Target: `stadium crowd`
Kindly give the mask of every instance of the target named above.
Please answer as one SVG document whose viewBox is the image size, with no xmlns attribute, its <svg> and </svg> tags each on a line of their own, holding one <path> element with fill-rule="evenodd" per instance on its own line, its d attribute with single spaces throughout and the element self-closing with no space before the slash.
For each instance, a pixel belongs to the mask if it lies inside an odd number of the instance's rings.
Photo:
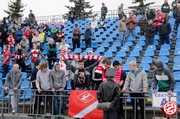
<svg viewBox="0 0 180 119">
<path fill-rule="evenodd" d="M 37 110 L 37 106 L 40 106 L 39 101 L 47 99 L 46 108 L 46 114 L 48 115 L 52 114 L 51 108 L 53 100 L 56 106 L 58 99 L 50 96 L 48 98 L 42 95 L 57 95 L 61 94 L 63 90 L 71 89 L 74 90 L 99 90 L 97 95 L 99 103 L 108 102 L 112 102 L 110 105 L 108 110 L 104 110 L 104 119 L 115 119 L 120 117 L 123 118 L 123 101 L 118 99 L 123 95 L 120 91 L 125 92 L 129 91 L 133 92 L 130 97 L 143 97 L 148 91 L 148 83 L 147 74 L 143 69 L 139 67 L 135 61 L 129 62 L 130 72 L 126 74 L 123 70 L 120 63 L 116 60 L 111 63 L 111 59 L 93 55 L 93 51 L 89 51 L 87 56 L 80 56 L 79 54 L 71 55 L 67 55 L 71 52 L 80 47 L 80 40 L 81 36 L 84 35 L 85 41 L 86 47 L 91 47 L 92 38 L 93 38 L 93 28 L 95 33 L 99 29 L 107 30 L 105 21 L 107 12 L 107 8 L 103 2 L 101 10 L 101 18 L 99 23 L 93 17 L 91 24 L 87 25 L 85 32 L 81 34 L 80 27 L 77 23 L 72 33 L 72 38 L 73 48 L 71 49 L 69 44 L 66 43 L 65 35 L 62 30 L 65 29 L 65 25 L 61 23 L 61 28 L 57 29 L 55 25 L 51 28 L 46 24 L 42 23 L 38 24 L 31 9 L 29 16 L 24 19 L 8 17 L 3 19 L 0 23 L 0 45 L 3 50 L 2 54 L 3 60 L 2 58 L 3 75 L 6 79 L 5 84 L 5 90 L 8 90 L 11 95 L 12 114 L 17 114 L 17 102 L 19 97 L 13 95 L 21 93 L 19 91 L 22 80 L 22 72 L 26 72 L 27 68 L 26 64 L 30 57 L 31 67 L 31 73 L 30 80 L 32 89 L 36 89 L 35 95 L 41 95 L 41 98 L 35 97 L 33 112 L 35 114 L 39 114 L 39 110 Z M 127 18 L 123 11 L 123 3 L 118 8 L 118 14 L 119 18 L 118 25 L 120 39 L 122 46 L 130 36 L 137 38 L 135 34 L 135 27 L 140 26 L 140 31 L 139 35 L 145 35 L 146 41 L 145 46 L 152 45 L 154 44 L 154 38 L 157 33 L 160 37 L 160 44 L 170 44 L 169 36 L 171 32 L 171 26 L 168 22 L 170 10 L 170 6 L 167 0 L 165 1 L 160 10 L 155 10 L 147 9 L 144 16 L 138 21 L 134 12 L 131 12 Z M 153 66 L 155 75 L 154 78 L 153 92 L 156 92 L 157 84 L 159 88 L 158 91 L 172 93 L 175 86 L 175 82 L 170 70 L 164 67 L 162 61 L 157 59 L 158 60 L 153 60 Z M 173 3 L 173 11 L 175 20 L 175 26 L 174 33 L 177 33 L 180 22 L 180 4 L 178 1 Z M 141 112 L 141 119 L 144 119 L 144 99 L 138 99 Z M 139 119 L 137 107 L 137 100 L 132 98 L 131 100 L 133 108 L 136 112 L 136 119 Z M 74 11 L 69 11 L 71 23 L 74 23 Z M 49 52 L 45 56 L 42 50 L 46 44 Z M 12 64 L 12 59 L 15 59 L 13 67 L 10 71 L 10 67 Z M 59 113 L 57 105 L 55 108 L 55 114 Z M 50 38 L 48 44 L 45 39 L 49 37 L 50 32 Z M 71 82 L 70 88 L 67 84 L 68 80 Z M 61 55 L 59 59 L 57 56 L 57 51 Z M 74 59 L 71 62 L 70 59 Z"/>
</svg>

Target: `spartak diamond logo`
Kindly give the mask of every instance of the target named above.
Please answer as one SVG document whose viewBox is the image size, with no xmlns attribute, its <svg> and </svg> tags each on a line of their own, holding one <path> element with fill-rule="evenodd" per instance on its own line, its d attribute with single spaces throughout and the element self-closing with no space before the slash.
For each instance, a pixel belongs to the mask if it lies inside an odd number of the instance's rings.
<svg viewBox="0 0 180 119">
<path fill-rule="evenodd" d="M 82 102 L 87 103 L 94 99 L 95 97 L 89 93 L 88 92 L 84 92 L 79 95 L 78 96 L 78 97 Z"/>
</svg>

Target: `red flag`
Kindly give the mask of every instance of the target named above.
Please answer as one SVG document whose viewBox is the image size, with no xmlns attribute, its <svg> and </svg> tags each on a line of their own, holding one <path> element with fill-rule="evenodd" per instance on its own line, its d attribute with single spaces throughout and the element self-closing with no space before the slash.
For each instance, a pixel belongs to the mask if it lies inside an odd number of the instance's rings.
<svg viewBox="0 0 180 119">
<path fill-rule="evenodd" d="M 97 103 L 98 103 L 96 95 L 97 93 L 97 91 L 95 91 L 83 90 L 81 91 L 74 90 L 70 92 L 70 96 L 69 105 L 68 115 L 72 117 L 86 119 L 103 119 L 103 111 L 101 110 L 97 110 Z"/>
</svg>

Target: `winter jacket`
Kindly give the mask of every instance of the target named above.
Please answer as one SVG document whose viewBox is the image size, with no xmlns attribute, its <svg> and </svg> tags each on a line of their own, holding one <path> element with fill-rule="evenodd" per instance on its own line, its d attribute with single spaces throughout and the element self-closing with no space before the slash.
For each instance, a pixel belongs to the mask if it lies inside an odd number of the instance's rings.
<svg viewBox="0 0 180 119">
<path fill-rule="evenodd" d="M 165 17 L 164 14 L 158 14 L 160 15 L 156 15 L 153 21 L 154 21 L 154 26 L 156 27 L 160 27 L 158 26 L 162 25 L 163 22 L 162 21 L 163 18 Z"/>
<path fill-rule="evenodd" d="M 159 27 L 159 35 L 162 36 L 169 36 L 169 35 L 171 32 L 171 25 L 169 23 L 165 23 L 160 26 Z"/>
<path fill-rule="evenodd" d="M 56 72 L 55 67 L 54 65 L 54 69 L 50 71 L 50 75 L 51 87 L 57 90 L 60 90 L 58 89 L 63 88 L 64 89 L 66 85 L 66 75 L 64 71 L 63 70 L 57 71 Z"/>
<path fill-rule="evenodd" d="M 20 28 L 19 30 L 16 30 L 16 41 L 20 42 L 22 39 L 23 32 Z"/>
<path fill-rule="evenodd" d="M 138 71 L 130 71 L 127 76 L 126 79 L 123 89 L 124 90 L 128 90 L 128 89 L 133 92 L 142 92 L 143 90 L 147 90 L 148 88 L 148 81 L 146 72 L 141 68 L 139 68 Z"/>
<path fill-rule="evenodd" d="M 148 37 L 154 37 L 155 35 L 155 29 L 154 25 L 150 24 L 152 25 L 147 24 L 149 25 L 146 25 L 145 30 L 145 36 Z"/>
<path fill-rule="evenodd" d="M 121 20 L 119 20 L 118 23 L 118 28 L 120 32 L 126 32 L 127 28 L 126 26 L 126 22 Z"/>
<path fill-rule="evenodd" d="M 31 76 L 30 80 L 32 83 L 32 89 L 37 89 L 36 84 L 37 83 L 33 82 L 31 81 L 36 81 L 37 78 L 36 78 L 38 70 L 37 67 L 34 67 L 31 72 Z"/>
<path fill-rule="evenodd" d="M 85 34 L 85 40 L 91 39 L 92 35 L 92 33 L 91 29 L 86 29 L 85 32 L 84 36 Z"/>
<path fill-rule="evenodd" d="M 147 26 L 148 22 L 146 19 L 141 19 L 138 23 L 139 27 L 140 25 L 141 31 L 145 32 L 146 24 Z"/>
<path fill-rule="evenodd" d="M 101 14 L 107 14 L 108 10 L 106 6 L 102 6 L 104 7 L 101 7 Z"/>
<path fill-rule="evenodd" d="M 121 5 L 119 6 L 118 7 L 118 14 L 123 14 L 123 6 Z"/>
<path fill-rule="evenodd" d="M 168 3 L 164 3 L 161 7 L 161 12 L 164 13 L 170 13 L 170 5 Z"/>
<path fill-rule="evenodd" d="M 5 87 L 9 87 L 9 89 L 13 89 L 16 88 L 20 89 L 22 80 L 22 73 L 20 71 L 16 72 L 15 72 L 12 70 L 8 73 L 7 78 L 5 82 Z"/>
<path fill-rule="evenodd" d="M 51 87 L 50 75 L 50 71 L 48 70 L 45 72 L 44 72 L 40 70 L 37 72 L 36 81 L 36 86 L 38 90 L 40 88 L 42 90 L 49 90 L 53 87 Z"/>
<path fill-rule="evenodd" d="M 173 91 L 175 87 L 175 83 L 176 85 L 174 78 L 172 74 L 168 68 L 164 68 L 163 65 L 162 61 L 158 60 L 154 61 L 153 64 L 159 68 L 158 70 L 154 71 L 154 75 L 153 86 L 154 91 L 157 87 L 158 84 L 159 90 L 160 91 L 166 91 L 164 92 L 171 90 Z"/>
<path fill-rule="evenodd" d="M 51 39 L 52 37 L 55 41 L 57 38 L 56 34 L 58 30 L 56 29 L 51 29 L 50 32 L 51 33 L 50 35 Z"/>
<path fill-rule="evenodd" d="M 132 18 L 128 18 L 126 21 L 126 25 L 128 30 L 134 30 L 136 25 L 136 21 Z"/>
<path fill-rule="evenodd" d="M 112 108 L 109 110 L 107 111 L 117 111 L 119 110 L 119 106 L 120 92 L 120 88 L 118 84 L 112 79 L 107 79 L 107 81 L 100 84 L 99 89 L 98 87 L 97 98 L 99 103 L 107 102 L 111 102 L 112 104 Z"/>
<path fill-rule="evenodd" d="M 149 11 L 151 12 L 147 12 L 146 15 L 147 20 L 153 20 L 154 19 L 156 15 L 154 11 L 152 10 Z"/>
<path fill-rule="evenodd" d="M 57 56 L 56 52 L 57 50 L 56 45 L 54 44 L 51 45 L 50 43 L 48 46 L 48 58 L 56 58 Z"/>
<path fill-rule="evenodd" d="M 80 40 L 81 33 L 79 29 L 75 28 L 73 31 L 73 39 L 79 39 Z"/>
</svg>

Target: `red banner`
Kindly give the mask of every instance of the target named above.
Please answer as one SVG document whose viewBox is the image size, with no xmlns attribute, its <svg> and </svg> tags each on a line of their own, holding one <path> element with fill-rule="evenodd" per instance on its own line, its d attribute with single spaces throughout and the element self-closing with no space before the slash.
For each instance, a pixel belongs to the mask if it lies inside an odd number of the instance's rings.
<svg viewBox="0 0 180 119">
<path fill-rule="evenodd" d="M 103 119 L 103 111 L 101 110 L 97 110 L 97 102 L 98 104 L 97 97 L 97 91 L 81 90 L 83 91 L 81 91 L 74 90 L 70 92 L 70 96 L 69 105 L 68 115 L 75 118 L 88 119 Z"/>
</svg>

